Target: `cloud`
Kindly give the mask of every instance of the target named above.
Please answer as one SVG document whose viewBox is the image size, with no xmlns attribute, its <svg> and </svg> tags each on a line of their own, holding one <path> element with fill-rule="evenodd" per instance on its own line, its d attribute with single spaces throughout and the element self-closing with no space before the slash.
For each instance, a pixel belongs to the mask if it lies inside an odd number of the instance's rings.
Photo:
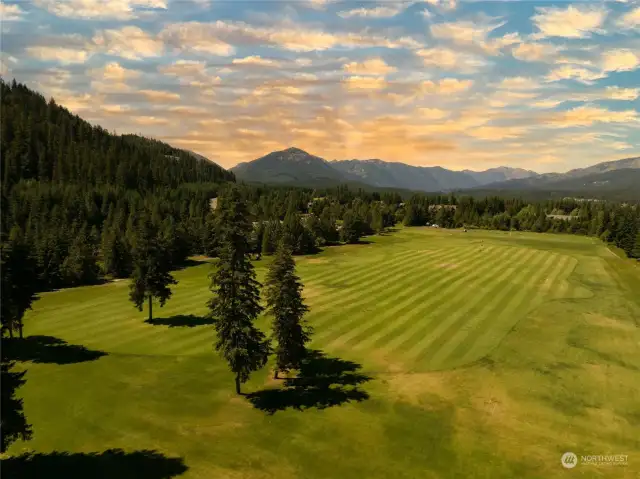
<svg viewBox="0 0 640 479">
<path fill-rule="evenodd" d="M 317 10 L 322 10 L 326 8 L 329 4 L 337 2 L 339 0 L 302 0 L 305 1 L 304 5 Z"/>
<path fill-rule="evenodd" d="M 587 84 L 593 83 L 595 81 L 607 77 L 610 72 L 628 71 L 632 71 L 640 67 L 640 55 L 629 49 L 613 49 L 601 53 L 600 57 L 592 60 L 588 59 L 577 59 L 564 57 L 557 60 L 560 65 L 552 70 L 546 77 L 547 81 L 567 80 L 572 79 Z"/>
<path fill-rule="evenodd" d="M 616 86 L 607 86 L 602 94 L 602 98 L 610 99 L 615 100 L 630 101 L 638 99 L 640 96 L 640 88 L 623 88 Z"/>
<path fill-rule="evenodd" d="M 531 99 L 535 98 L 538 94 L 533 92 L 529 92 L 504 90 L 499 90 L 485 97 L 487 101 L 487 105 L 493 108 L 503 108 L 513 106 L 520 106 L 524 104 L 528 104 Z"/>
<path fill-rule="evenodd" d="M 563 80 L 575 80 L 584 83 L 589 84 L 599 79 L 606 77 L 606 74 L 600 71 L 596 71 L 581 67 L 576 67 L 569 65 L 563 65 L 552 70 L 545 78 L 547 82 L 551 82 Z"/>
<path fill-rule="evenodd" d="M 139 93 L 147 97 L 147 99 L 151 102 L 163 103 L 167 102 L 180 101 L 180 95 L 175 93 L 165 91 L 153 90 L 140 90 Z"/>
<path fill-rule="evenodd" d="M 277 67 L 281 66 L 281 62 L 274 60 L 261 57 L 262 56 L 255 55 L 242 58 L 236 58 L 232 60 L 232 64 L 237 65 L 249 65 L 256 66 L 273 67 Z"/>
<path fill-rule="evenodd" d="M 452 94 L 466 91 L 473 86 L 473 80 L 461 80 L 453 78 L 444 78 L 437 82 L 427 81 L 423 82 L 421 89 L 424 92 L 442 94 Z"/>
<path fill-rule="evenodd" d="M 101 68 L 92 70 L 90 73 L 94 78 L 98 78 L 110 81 L 123 81 L 140 77 L 141 73 L 140 71 L 125 68 L 116 62 L 111 62 L 106 64 Z"/>
<path fill-rule="evenodd" d="M 234 47 L 228 43 L 219 39 L 217 35 L 223 34 L 229 29 L 225 29 L 225 23 L 220 21 L 215 23 L 206 23 L 192 22 L 172 24 L 167 26 L 160 34 L 161 38 L 169 45 L 180 51 L 188 51 L 211 54 L 219 56 L 231 56 L 235 51 Z"/>
<path fill-rule="evenodd" d="M 100 108 L 103 112 L 110 114 L 115 114 L 126 113 L 130 111 L 131 109 L 128 105 L 112 104 L 107 104 L 105 105 L 101 105 Z"/>
<path fill-rule="evenodd" d="M 51 89 L 50 92 L 51 96 L 55 98 L 56 103 L 73 112 L 81 112 L 95 108 L 96 99 L 91 95 L 86 93 L 82 94 L 78 94 L 65 89 Z"/>
<path fill-rule="evenodd" d="M 531 18 L 532 21 L 539 31 L 533 37 L 540 38 L 549 37 L 582 38 L 588 37 L 595 32 L 602 32 L 601 28 L 607 16 L 608 12 L 603 6 L 575 6 L 571 5 L 567 8 L 547 7 L 537 7 L 535 11 L 539 12 Z"/>
<path fill-rule="evenodd" d="M 311 82 L 312 81 L 316 81 L 318 80 L 318 76 L 313 74 L 301 72 L 298 72 L 294 74 L 294 78 L 298 80 L 307 81 Z"/>
<path fill-rule="evenodd" d="M 156 57 L 162 54 L 164 49 L 164 45 L 162 41 L 153 37 L 138 27 L 132 26 L 127 26 L 118 30 L 114 29 L 109 29 L 100 31 L 93 37 L 93 41 L 99 49 L 110 55 L 117 56 L 132 60 L 138 60 L 148 57 Z"/>
<path fill-rule="evenodd" d="M 503 47 L 517 41 L 517 34 L 511 34 L 505 37 L 494 40 L 489 40 L 487 36 L 492 32 L 506 23 L 495 19 L 483 19 L 475 22 L 469 21 L 465 21 L 449 22 L 431 25 L 430 30 L 433 37 L 439 39 L 444 39 L 449 40 L 456 44 L 477 46 L 488 53 L 493 54 Z"/>
<path fill-rule="evenodd" d="M 246 107 L 264 106 L 272 108 L 277 107 L 284 108 L 285 105 L 298 104 L 305 99 L 306 88 L 298 82 L 291 82 L 291 80 L 273 80 L 265 82 L 251 90 L 244 88 L 239 88 L 237 92 L 241 94 L 234 102 L 235 105 Z"/>
<path fill-rule="evenodd" d="M 390 93 L 387 95 L 396 105 L 401 106 L 412 104 L 418 100 L 426 96 L 443 96 L 450 100 L 456 99 L 456 94 L 464 92 L 470 89 L 473 85 L 473 80 L 461 80 L 454 78 L 444 78 L 435 82 L 430 80 L 420 82 L 410 87 L 406 85 L 402 84 L 402 93 Z"/>
<path fill-rule="evenodd" d="M 380 6 L 370 8 L 360 8 L 339 12 L 338 15 L 343 18 L 361 17 L 368 18 L 385 18 L 392 17 L 404 11 L 407 6 L 405 3 L 401 3 L 394 5 L 393 4 Z"/>
<path fill-rule="evenodd" d="M 637 69 L 640 65 L 640 54 L 628 49 L 614 49 L 606 52 L 602 55 L 601 62 L 603 70 L 607 72 L 618 71 L 631 71 Z"/>
<path fill-rule="evenodd" d="M 384 77 L 356 76 L 351 76 L 344 80 L 345 85 L 348 89 L 355 90 L 379 90 L 385 88 L 387 84 Z"/>
<path fill-rule="evenodd" d="M 418 48 L 420 43 L 409 37 L 392 37 L 388 35 L 375 35 L 366 31 L 358 33 L 354 32 L 332 33 L 287 22 L 270 27 L 256 27 L 243 22 L 233 22 L 218 21 L 209 23 L 191 22 L 168 25 L 160 34 L 170 45 L 179 50 L 189 50 L 227 56 L 233 54 L 233 47 L 229 44 L 250 46 L 263 45 L 298 52 L 321 51 L 335 48 L 352 48 L 375 47 L 398 48 Z"/>
<path fill-rule="evenodd" d="M 100 68 L 96 68 L 88 71 L 88 75 L 93 79 L 91 83 L 92 89 L 103 93 L 113 93 L 126 92 L 131 90 L 131 86 L 128 81 L 141 77 L 141 72 L 124 68 L 118 62 L 110 62 Z"/>
<path fill-rule="evenodd" d="M 62 64 L 85 63 L 92 54 L 90 51 L 58 46 L 32 46 L 26 48 L 28 55 L 34 58 L 44 61 L 56 61 Z"/>
<path fill-rule="evenodd" d="M 636 29 L 640 28 L 640 7 L 636 7 L 618 18 L 616 25 L 621 28 L 625 30 Z"/>
<path fill-rule="evenodd" d="M 420 118 L 427 120 L 440 120 L 449 117 L 449 112 L 440 109 L 432 108 L 418 108 L 417 112 Z"/>
<path fill-rule="evenodd" d="M 197 77 L 205 74 L 206 68 L 205 62 L 189 60 L 178 60 L 172 64 L 160 66 L 158 70 L 165 75 L 181 77 Z"/>
<path fill-rule="evenodd" d="M 540 84 L 535 80 L 531 78 L 522 77 L 518 76 L 519 77 L 509 77 L 505 78 L 498 83 L 496 87 L 500 89 L 517 90 L 529 90 L 539 88 Z"/>
<path fill-rule="evenodd" d="M 160 125 L 165 125 L 169 123 L 169 120 L 165 118 L 160 118 L 152 116 L 139 116 L 131 118 L 133 122 L 139 125 L 147 126 Z"/>
<path fill-rule="evenodd" d="M 602 100 L 625 101 L 633 101 L 640 98 L 640 88 L 625 88 L 617 86 L 608 86 L 604 88 L 592 89 L 577 92 L 562 90 L 551 94 L 545 98 L 535 101 L 529 105 L 536 108 L 553 108 L 566 101 L 577 102 L 586 102 Z"/>
<path fill-rule="evenodd" d="M 640 88 L 624 88 L 616 86 L 609 86 L 603 89 L 581 92 L 570 93 L 564 97 L 564 101 L 584 101 L 582 102 L 597 100 L 605 100 L 632 101 L 638 99 L 640 96 Z"/>
<path fill-rule="evenodd" d="M 512 50 L 512 55 L 517 59 L 528 62 L 551 62 L 556 58 L 560 50 L 559 47 L 551 44 L 537 43 L 521 43 Z"/>
<path fill-rule="evenodd" d="M 525 132 L 524 128 L 513 127 L 484 126 L 467 131 L 467 135 L 483 140 L 493 141 L 516 138 L 522 136 Z"/>
<path fill-rule="evenodd" d="M 22 20 L 25 13 L 19 6 L 15 4 L 9 5 L 2 3 L 0 3 L 0 21 L 17 21 Z"/>
<path fill-rule="evenodd" d="M 608 145 L 611 149 L 619 150 L 631 149 L 635 147 L 634 146 L 624 142 L 613 142 Z"/>
<path fill-rule="evenodd" d="M 460 73 L 475 73 L 481 68 L 487 65 L 486 61 L 478 56 L 458 51 L 443 47 L 433 47 L 435 48 L 422 49 L 415 52 L 420 57 L 426 66 L 452 71 L 456 71 Z"/>
<path fill-rule="evenodd" d="M 47 10 L 51 13 L 60 17 L 90 19 L 106 19 L 125 20 L 136 18 L 140 12 L 139 9 L 167 9 L 166 1 L 162 0 L 50 0 L 35 0 L 35 4 L 39 7 Z"/>
<path fill-rule="evenodd" d="M 398 71 L 395 67 L 389 66 L 382 58 L 372 58 L 361 62 L 351 62 L 343 66 L 344 71 L 356 75 L 384 75 Z"/>
<path fill-rule="evenodd" d="M 596 123 L 620 123 L 625 124 L 639 122 L 638 112 L 634 110 L 616 111 L 611 111 L 604 108 L 589 106 L 581 106 L 567 111 L 554 113 L 548 120 L 548 123 L 561 127 L 590 126 Z"/>
<path fill-rule="evenodd" d="M 176 105 L 168 107 L 168 111 L 173 114 L 177 113 L 186 115 L 190 116 L 195 115 L 205 116 L 209 116 L 211 113 L 210 109 L 201 106 L 187 105 Z"/>
<path fill-rule="evenodd" d="M 445 10 L 454 10 L 457 6 L 459 1 L 455 0 L 425 0 L 425 2 L 438 8 Z"/>
<path fill-rule="evenodd" d="M 216 92 L 213 87 L 221 83 L 222 79 L 218 76 L 210 73 L 207 68 L 206 63 L 201 61 L 185 60 L 179 60 L 171 64 L 158 67 L 158 71 L 165 75 L 178 78 L 181 85 L 185 85 L 194 88 L 199 89 L 199 93 L 207 97 L 215 96 Z"/>
</svg>

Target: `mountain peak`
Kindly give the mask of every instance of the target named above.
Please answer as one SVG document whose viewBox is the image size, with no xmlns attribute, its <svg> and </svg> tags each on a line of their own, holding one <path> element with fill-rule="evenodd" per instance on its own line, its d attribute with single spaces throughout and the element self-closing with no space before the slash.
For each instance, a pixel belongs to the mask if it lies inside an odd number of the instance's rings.
<svg viewBox="0 0 640 479">
<path fill-rule="evenodd" d="M 281 153 L 299 154 L 303 154 L 311 156 L 309 153 L 299 148 L 293 146 L 281 151 L 283 152 Z"/>
<path fill-rule="evenodd" d="M 311 154 L 297 147 L 290 147 L 284 150 L 275 151 L 252 161 L 238 165 L 232 169 L 239 179 L 250 181 L 273 183 L 321 184 L 338 183 L 346 181 L 344 175 L 330 166 L 328 162 L 322 158 Z"/>
</svg>

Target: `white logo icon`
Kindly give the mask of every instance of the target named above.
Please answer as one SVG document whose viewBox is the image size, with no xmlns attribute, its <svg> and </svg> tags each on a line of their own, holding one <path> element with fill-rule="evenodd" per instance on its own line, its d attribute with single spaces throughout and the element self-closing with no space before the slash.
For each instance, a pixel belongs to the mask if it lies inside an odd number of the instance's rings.
<svg viewBox="0 0 640 479">
<path fill-rule="evenodd" d="M 563 467 L 569 469 L 574 468 L 577 464 L 578 462 L 576 454 L 575 454 L 571 452 L 565 452 L 561 457 L 561 462 Z"/>
</svg>

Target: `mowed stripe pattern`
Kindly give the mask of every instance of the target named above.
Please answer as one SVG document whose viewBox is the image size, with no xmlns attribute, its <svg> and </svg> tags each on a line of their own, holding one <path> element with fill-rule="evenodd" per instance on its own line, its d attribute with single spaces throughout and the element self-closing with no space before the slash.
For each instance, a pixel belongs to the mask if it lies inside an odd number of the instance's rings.
<svg viewBox="0 0 640 479">
<path fill-rule="evenodd" d="M 456 242 L 452 246 L 442 245 L 440 249 L 412 250 L 410 255 L 399 258 L 390 257 L 378 263 L 376 270 L 385 272 L 371 276 L 368 267 L 354 273 L 357 281 L 348 280 L 339 288 L 330 288 L 332 271 L 327 269 L 327 282 L 317 275 L 311 284 L 325 292 L 322 296 L 312 298 L 309 319 L 315 330 L 314 344 L 336 354 L 358 353 L 360 357 L 371 357 L 406 370 L 441 369 L 459 366 L 477 360 L 493 349 L 518 321 L 543 302 L 557 296 L 557 287 L 577 262 L 571 257 L 553 252 L 517 246 L 491 245 L 484 247 L 468 242 Z"/>
<path fill-rule="evenodd" d="M 371 367 L 400 367 L 407 371 L 451 368 L 477 360 L 495 348 L 516 323 L 543 302 L 570 294 L 567 280 L 578 262 L 573 257 L 559 252 L 489 241 L 485 246 L 471 239 L 472 235 L 447 238 L 401 231 L 404 241 L 360 247 L 339 247 L 315 258 L 298 258 L 298 270 L 305 285 L 305 295 L 311 310 L 307 318 L 314 328 L 312 347 L 324 349 L 330 353 L 372 362 Z M 212 354 L 213 326 L 173 327 L 146 324 L 146 311 L 139 313 L 128 300 L 128 282 L 122 281 L 107 285 L 69 290 L 44 295 L 27 317 L 27 333 L 56 336 L 69 342 L 114 354 L 155 355 L 179 355 Z M 210 297 L 207 275 L 212 267 L 206 264 L 174 273 L 179 282 L 165 308 L 154 308 L 155 317 L 166 318 L 181 315 L 203 315 L 207 313 L 206 302 Z M 264 277 L 266 263 L 260 261 L 258 268 L 259 278 Z M 264 329 L 268 327 L 267 318 L 259 322 Z"/>
</svg>

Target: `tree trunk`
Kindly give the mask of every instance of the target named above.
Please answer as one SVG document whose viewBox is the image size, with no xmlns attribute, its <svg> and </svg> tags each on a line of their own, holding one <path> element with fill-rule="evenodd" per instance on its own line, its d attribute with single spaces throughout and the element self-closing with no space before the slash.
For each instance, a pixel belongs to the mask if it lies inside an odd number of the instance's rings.
<svg viewBox="0 0 640 479">
<path fill-rule="evenodd" d="M 21 320 L 18 325 L 19 331 L 19 335 L 20 339 L 23 339 L 23 324 Z"/>
<path fill-rule="evenodd" d="M 237 373 L 235 379 L 235 380 L 236 393 L 239 395 L 241 394 L 240 383 L 240 375 L 241 374 Z"/>
<path fill-rule="evenodd" d="M 278 375 L 279 371 L 277 367 L 274 370 L 274 379 L 278 379 Z"/>
<path fill-rule="evenodd" d="M 152 319 L 152 296 L 149 296 L 149 321 L 153 320 Z"/>
<path fill-rule="evenodd" d="M 9 333 L 9 335 L 12 340 L 13 336 L 13 325 L 11 325 L 8 327 Z"/>
</svg>

